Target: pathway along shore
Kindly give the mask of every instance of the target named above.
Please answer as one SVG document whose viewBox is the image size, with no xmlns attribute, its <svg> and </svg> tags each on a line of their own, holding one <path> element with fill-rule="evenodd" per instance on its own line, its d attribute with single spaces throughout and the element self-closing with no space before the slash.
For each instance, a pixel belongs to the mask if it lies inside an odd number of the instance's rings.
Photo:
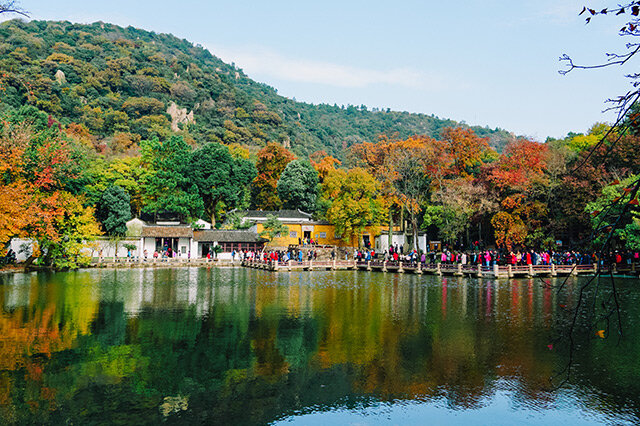
<svg viewBox="0 0 640 426">
<path fill-rule="evenodd" d="M 272 271 L 317 270 L 359 270 L 388 272 L 426 274 L 496 278 L 508 278 L 546 276 L 593 275 L 598 272 L 598 264 L 578 265 L 535 265 L 515 266 L 511 265 L 486 267 L 481 265 L 472 265 L 412 262 L 376 261 L 349 261 L 335 260 L 315 261 L 311 260 L 302 262 L 294 261 L 281 262 L 275 261 L 243 260 L 242 266 Z M 606 265 L 606 274 L 638 276 L 635 265 L 618 265 L 613 264 L 611 271 Z M 600 273 L 605 273 L 605 269 L 601 269 Z"/>
<path fill-rule="evenodd" d="M 276 262 L 246 259 L 242 261 L 204 259 L 187 259 L 183 258 L 167 259 L 155 259 L 119 258 L 117 259 L 98 259 L 83 268 L 165 268 L 188 267 L 245 267 L 279 272 L 325 270 L 353 270 L 404 273 L 463 276 L 482 278 L 509 278 L 547 276 L 593 275 L 598 272 L 598 264 L 578 265 L 532 265 L 516 266 L 510 265 L 486 267 L 481 265 L 444 264 L 440 263 L 400 262 L 376 260 L 367 261 L 321 260 Z M 640 273 L 635 264 L 628 264 L 619 265 L 614 264 L 601 266 L 600 274 L 637 277 Z M 0 270 L 0 273 L 8 273 L 31 272 L 41 270 L 51 270 L 51 268 L 30 267 L 26 270 L 18 265 Z"/>
</svg>

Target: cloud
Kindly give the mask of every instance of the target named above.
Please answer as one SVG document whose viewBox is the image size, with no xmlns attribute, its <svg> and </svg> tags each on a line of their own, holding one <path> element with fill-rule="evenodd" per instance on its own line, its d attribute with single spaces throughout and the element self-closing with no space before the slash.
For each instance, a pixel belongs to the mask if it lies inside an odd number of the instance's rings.
<svg viewBox="0 0 640 426">
<path fill-rule="evenodd" d="M 325 85 L 343 88 L 362 88 L 378 84 L 426 90 L 435 90 L 443 86 L 446 82 L 442 78 L 409 68 L 396 68 L 385 70 L 370 69 L 350 66 L 335 63 L 288 57 L 271 50 L 259 48 L 243 48 L 237 49 L 211 48 L 212 53 L 229 63 L 232 61 L 249 75 L 258 75 L 290 81 Z"/>
</svg>

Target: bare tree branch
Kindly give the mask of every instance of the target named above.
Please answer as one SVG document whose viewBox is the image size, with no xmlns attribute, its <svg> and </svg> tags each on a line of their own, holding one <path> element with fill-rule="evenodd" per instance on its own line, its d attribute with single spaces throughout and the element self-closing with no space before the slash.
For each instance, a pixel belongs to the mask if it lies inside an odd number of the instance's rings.
<svg viewBox="0 0 640 426">
<path fill-rule="evenodd" d="M 29 16 L 28 12 L 20 6 L 19 2 L 13 1 L 4 1 L 0 3 L 0 14 L 8 13 L 9 14 L 16 14 L 21 15 L 28 18 Z"/>
</svg>

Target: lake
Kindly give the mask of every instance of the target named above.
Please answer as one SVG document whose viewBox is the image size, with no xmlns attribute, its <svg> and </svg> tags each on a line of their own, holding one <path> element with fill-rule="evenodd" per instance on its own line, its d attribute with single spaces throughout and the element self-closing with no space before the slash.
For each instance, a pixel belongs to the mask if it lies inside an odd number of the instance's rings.
<svg viewBox="0 0 640 426">
<path fill-rule="evenodd" d="M 0 275 L 0 424 L 314 424 L 638 424 L 640 420 L 640 291 L 637 279 L 617 279 L 624 339 L 617 340 L 617 324 L 613 320 L 605 340 L 578 326 L 573 351 L 561 336 L 570 324 L 570 307 L 576 303 L 579 287 L 587 278 L 570 278 L 561 294 L 552 287 L 564 279 L 495 280 L 353 271 L 272 272 L 249 269 L 180 268 L 172 269 L 95 269 L 72 272 Z M 565 376 L 556 374 L 568 365 L 570 354 L 573 360 L 568 380 L 558 388 Z M 608 286 L 603 280 L 600 293 L 606 298 Z"/>
</svg>

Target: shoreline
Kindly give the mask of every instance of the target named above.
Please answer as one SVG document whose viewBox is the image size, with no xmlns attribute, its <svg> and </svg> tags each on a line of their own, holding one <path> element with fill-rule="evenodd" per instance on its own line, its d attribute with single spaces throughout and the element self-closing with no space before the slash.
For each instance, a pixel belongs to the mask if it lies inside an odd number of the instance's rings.
<svg viewBox="0 0 640 426">
<path fill-rule="evenodd" d="M 155 269 L 178 268 L 191 267 L 242 268 L 241 261 L 234 262 L 228 261 L 184 261 L 130 262 L 110 262 L 92 263 L 88 265 L 84 265 L 74 269 L 57 269 L 53 267 L 37 266 L 32 265 L 26 268 L 20 265 L 11 266 L 11 267 L 0 268 L 0 274 L 7 274 L 41 272 L 65 272 L 92 269 Z"/>
</svg>

